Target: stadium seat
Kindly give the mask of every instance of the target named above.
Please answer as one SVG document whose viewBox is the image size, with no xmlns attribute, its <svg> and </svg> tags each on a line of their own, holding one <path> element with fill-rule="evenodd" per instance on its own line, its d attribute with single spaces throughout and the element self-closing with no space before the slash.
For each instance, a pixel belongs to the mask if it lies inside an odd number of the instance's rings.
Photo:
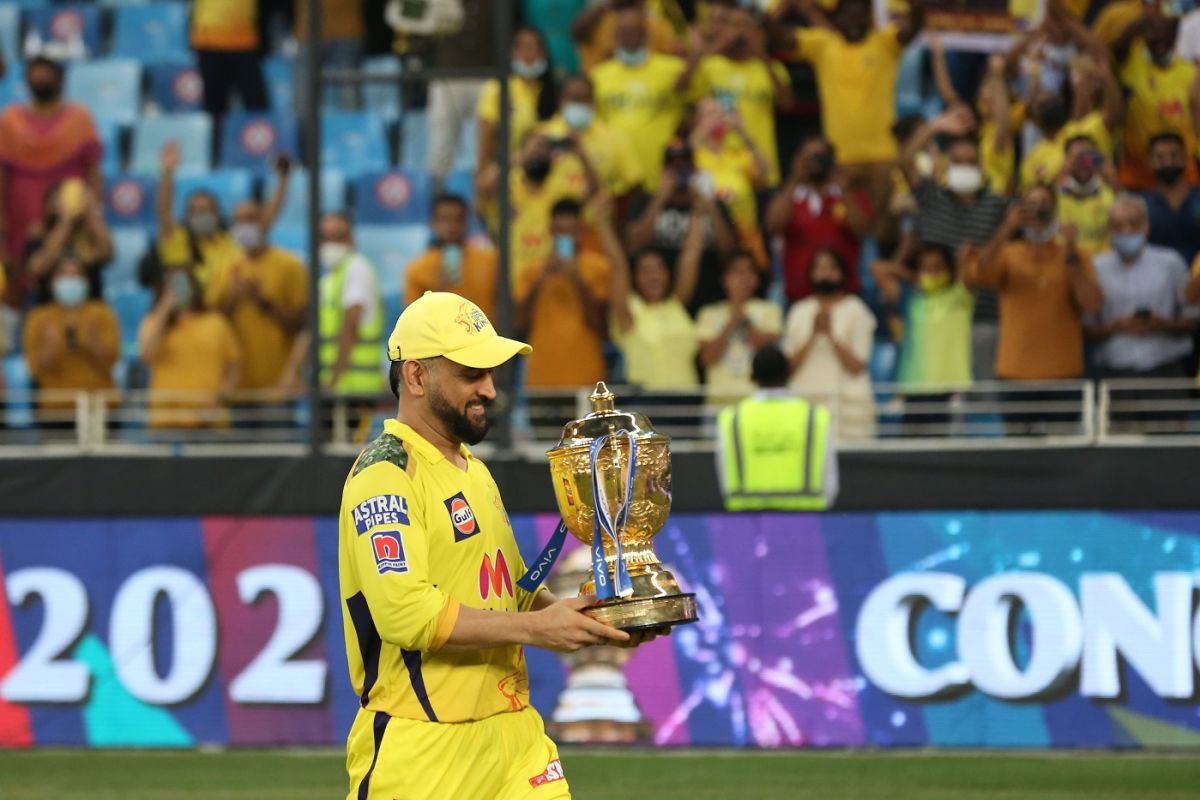
<svg viewBox="0 0 1200 800">
<path fill-rule="evenodd" d="M 285 200 L 276 225 L 293 227 L 306 225 L 308 204 L 308 170 L 302 167 L 293 167 Z M 346 206 L 346 178 L 340 171 L 335 169 L 322 169 L 321 174 L 321 211 L 337 211 L 344 210 Z M 267 176 L 263 196 L 268 197 L 273 194 L 277 181 L 277 176 L 273 172 Z"/>
<path fill-rule="evenodd" d="M 27 429 L 33 427 L 33 414 L 32 405 L 27 394 L 25 398 L 19 398 L 20 394 L 28 392 L 33 389 L 33 384 L 24 355 L 17 353 L 4 356 L 1 365 L 3 374 L 5 391 L 15 396 L 0 409 L 0 422 L 5 422 L 9 428 Z"/>
<path fill-rule="evenodd" d="M 267 85 L 270 105 L 273 111 L 277 113 L 294 113 L 294 69 L 292 60 L 278 56 L 272 56 L 264 59 L 262 65 L 264 79 Z"/>
<path fill-rule="evenodd" d="M 402 169 L 414 170 L 427 168 L 428 140 L 427 128 L 428 124 L 426 112 L 408 112 L 401 120 L 400 150 L 398 162 Z"/>
<path fill-rule="evenodd" d="M 182 168 L 203 171 L 211 169 L 212 122 L 209 116 L 201 112 L 188 113 L 141 118 L 134 129 L 130 171 L 140 174 L 156 175 L 159 171 L 162 149 L 167 142 L 176 141 L 181 149 Z"/>
<path fill-rule="evenodd" d="M 271 231 L 268 237 L 269 243 L 275 246 L 291 252 L 307 264 L 308 249 L 309 247 L 307 226 L 301 225 L 295 225 L 277 224 Z"/>
<path fill-rule="evenodd" d="M 65 95 L 67 99 L 82 104 L 87 107 L 95 118 L 112 120 L 124 125 L 133 125 L 140 113 L 141 97 L 142 65 L 137 61 L 126 58 L 113 58 L 88 61 L 76 61 L 68 63 L 65 79 Z"/>
<path fill-rule="evenodd" d="M 121 170 L 121 127 L 117 121 L 102 117 L 95 120 L 98 135 L 102 144 L 101 167 L 102 173 L 111 174 Z"/>
<path fill-rule="evenodd" d="M 133 292 L 139 289 L 139 265 L 150 244 L 150 238 L 146 230 L 139 228 L 115 228 L 113 232 L 114 254 L 112 261 L 103 272 L 105 296 Z"/>
<path fill-rule="evenodd" d="M 138 330 L 142 320 L 151 309 L 153 302 L 153 296 L 150 290 L 139 288 L 133 290 L 121 291 L 105 295 L 117 318 L 121 334 L 122 350 L 127 353 L 136 352 L 136 346 Z"/>
<path fill-rule="evenodd" d="M 146 63 L 191 62 L 191 52 L 188 41 L 188 13 L 186 4 L 182 2 L 158 2 L 144 5 L 128 5 L 116 9 L 114 14 L 113 55 L 131 58 L 137 58 Z"/>
<path fill-rule="evenodd" d="M 372 82 L 364 85 L 364 107 L 377 114 L 389 124 L 401 119 L 403 105 L 401 88 L 398 82 L 392 83 Z M 371 75 L 390 75 L 398 77 L 403 73 L 400 60 L 394 56 L 376 56 L 365 60 L 363 66 L 365 72 Z"/>
<path fill-rule="evenodd" d="M 220 163 L 222 167 L 245 169 L 258 176 L 266 175 L 273 167 L 273 157 L 284 152 L 294 159 L 299 155 L 299 143 L 294 118 L 282 115 L 248 112 L 239 110 L 226 115 L 222 122 Z"/>
<path fill-rule="evenodd" d="M 67 5 L 57 5 L 27 9 L 25 14 L 26 30 L 25 47 L 53 57 L 64 59 L 72 59 L 84 57 L 94 58 L 100 54 L 101 32 L 101 10 L 94 5 L 78 3 Z M 27 58 L 36 53 L 26 51 L 23 56 Z"/>
<path fill-rule="evenodd" d="M 143 228 L 152 226 L 156 223 L 154 201 L 157 182 L 153 178 L 130 175 L 117 175 L 105 180 L 105 208 L 107 223 L 115 228 L 126 227 L 134 227 Z"/>
<path fill-rule="evenodd" d="M 188 196 L 198 190 L 206 190 L 214 194 L 217 198 L 221 214 L 227 219 L 231 213 L 235 204 L 252 196 L 253 190 L 253 179 L 250 173 L 244 170 L 227 169 L 214 171 L 207 173 L 182 173 L 177 177 L 173 205 L 173 214 L 177 219 L 183 216 Z"/>
<path fill-rule="evenodd" d="M 358 225 L 355 229 L 356 248 L 366 255 L 375 267 L 379 282 L 381 295 L 385 296 L 403 293 L 404 275 L 408 264 L 428 248 L 429 232 L 425 225 Z"/>
<path fill-rule="evenodd" d="M 175 113 L 201 110 L 203 98 L 203 82 L 196 67 L 188 64 L 158 63 L 146 66 L 146 71 L 149 77 L 149 86 L 150 100 L 162 112 Z"/>
<path fill-rule="evenodd" d="M 2 53 L 6 63 L 11 65 L 15 62 L 19 62 L 22 56 L 20 48 L 20 8 L 16 4 L 5 3 L 0 5 L 0 53 Z"/>
<path fill-rule="evenodd" d="M 461 133 L 452 169 L 474 172 L 478 159 L 478 137 L 476 120 L 473 116 L 463 127 Z"/>
<path fill-rule="evenodd" d="M 355 206 L 355 222 L 363 224 L 423 224 L 428 222 L 432 197 L 428 173 L 421 171 L 388 171 L 366 174 L 358 178 L 354 183 Z"/>
<path fill-rule="evenodd" d="M 474 183 L 474 176 L 472 171 L 468 170 L 455 170 L 448 175 L 445 184 L 445 191 L 461 196 L 466 199 L 469 203 L 473 203 Z"/>
<path fill-rule="evenodd" d="M 384 123 L 379 117 L 367 112 L 324 111 L 321 116 L 321 163 L 336 166 L 352 178 L 367 172 L 384 170 L 389 167 Z"/>
</svg>

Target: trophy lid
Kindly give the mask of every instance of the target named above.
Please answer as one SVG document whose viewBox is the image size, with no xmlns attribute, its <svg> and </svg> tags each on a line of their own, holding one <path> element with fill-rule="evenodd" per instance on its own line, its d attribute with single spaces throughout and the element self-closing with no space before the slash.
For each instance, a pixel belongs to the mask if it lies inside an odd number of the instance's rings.
<svg viewBox="0 0 1200 800">
<path fill-rule="evenodd" d="M 625 430 L 637 435 L 639 439 L 651 439 L 666 442 L 669 438 L 658 433 L 645 415 L 638 412 L 627 412 L 615 408 L 615 397 L 609 390 L 604 381 L 599 381 L 589 399 L 592 405 L 592 412 L 581 418 L 567 423 L 564 427 L 559 443 L 549 453 L 588 444 L 594 440 L 611 432 Z"/>
</svg>

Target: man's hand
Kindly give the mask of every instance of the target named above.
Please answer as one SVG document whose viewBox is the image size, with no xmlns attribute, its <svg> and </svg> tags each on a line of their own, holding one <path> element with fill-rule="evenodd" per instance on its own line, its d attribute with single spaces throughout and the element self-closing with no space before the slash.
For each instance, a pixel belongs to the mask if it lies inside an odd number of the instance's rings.
<svg viewBox="0 0 1200 800">
<path fill-rule="evenodd" d="M 814 334 L 831 334 L 831 315 L 828 307 L 822 306 L 815 316 L 814 323 Z"/>
<path fill-rule="evenodd" d="M 632 634 L 627 642 L 619 643 L 615 643 L 615 646 L 625 649 L 632 649 L 661 637 L 669 636 L 671 631 L 670 626 L 640 631 Z"/>
<path fill-rule="evenodd" d="M 948 109 L 935 118 L 932 124 L 937 132 L 954 136 L 964 135 L 974 130 L 976 126 L 975 120 L 968 106 L 964 104 L 958 104 Z"/>
<path fill-rule="evenodd" d="M 173 172 L 180 166 L 182 158 L 180 148 L 178 142 L 171 140 L 166 143 L 163 148 L 161 154 L 161 167 L 164 172 Z"/>
<path fill-rule="evenodd" d="M 578 597 L 561 600 L 541 610 L 530 614 L 532 621 L 529 640 L 530 645 L 557 652 L 573 652 L 590 645 L 625 645 L 633 640 L 629 634 L 604 624 L 583 613 L 583 610 L 593 605 L 595 601 L 594 597 L 584 595 Z"/>
</svg>

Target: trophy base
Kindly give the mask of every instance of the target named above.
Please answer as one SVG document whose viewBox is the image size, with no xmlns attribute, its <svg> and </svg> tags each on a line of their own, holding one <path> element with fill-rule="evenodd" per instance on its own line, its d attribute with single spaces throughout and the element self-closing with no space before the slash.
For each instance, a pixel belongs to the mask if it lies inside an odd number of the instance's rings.
<svg viewBox="0 0 1200 800">
<path fill-rule="evenodd" d="M 601 622 L 628 633 L 674 626 L 694 622 L 698 619 L 695 595 L 691 593 L 642 598 L 633 597 L 607 601 L 586 610 L 586 614 Z"/>
</svg>

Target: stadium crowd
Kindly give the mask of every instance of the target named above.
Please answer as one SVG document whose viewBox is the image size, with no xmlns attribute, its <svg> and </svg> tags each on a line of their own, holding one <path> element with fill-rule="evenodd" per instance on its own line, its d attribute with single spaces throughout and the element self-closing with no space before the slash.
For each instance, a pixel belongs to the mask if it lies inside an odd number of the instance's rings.
<svg viewBox="0 0 1200 800">
<path fill-rule="evenodd" d="M 894 380 L 910 398 L 944 399 L 980 380 L 1020 382 L 1106 377 L 1194 376 L 1200 309 L 1200 67 L 1200 12 L 1133 0 L 1047 0 L 1041 24 L 993 55 L 946 50 L 915 1 L 880 25 L 869 1 L 524 0 L 511 46 L 510 129 L 502 138 L 499 82 L 449 77 L 424 84 L 427 151 L 422 164 L 429 240 L 398 270 L 382 271 L 357 240 L 366 195 L 356 182 L 352 210 L 325 213 L 319 231 L 320 297 L 309 297 L 308 266 L 275 235 L 297 180 L 289 157 L 255 159 L 264 191 L 231 199 L 205 189 L 182 193 L 187 155 L 169 138 L 155 144 L 153 246 L 138 262 L 138 278 L 154 296 L 131 337 L 113 304 L 106 267 L 114 257 L 102 135 L 86 104 L 64 100 L 64 60 L 54 50 L 4 54 L 10 70 L 22 67 L 28 98 L 11 101 L 0 117 L 0 237 L 4 242 L 6 328 L 39 389 L 111 390 L 123 342 L 132 340 L 157 397 L 152 426 L 222 425 L 228 403 L 282 403 L 302 386 L 309 335 L 320 337 L 320 383 L 331 396 L 365 397 L 385 391 L 380 359 L 395 295 L 409 302 L 428 290 L 455 290 L 491 314 L 511 301 L 516 327 L 535 347 L 521 369 L 528 390 L 572 390 L 605 378 L 660 392 L 700 390 L 720 405 L 751 392 L 750 365 L 755 349 L 777 342 L 788 357 L 793 392 L 836 402 L 842 437 L 869 437 L 875 422 L 873 382 Z M 274 2 L 194 0 L 188 31 L 203 95 L 195 100 L 219 128 L 237 114 L 232 95 L 247 112 L 270 111 L 263 22 Z M 323 65 L 361 67 L 379 2 L 322 0 Z M 464 0 L 455 27 L 423 43 L 438 65 L 452 66 L 489 48 L 497 8 L 486 0 Z M 510 190 L 509 282 L 503 286 L 495 250 L 501 181 Z M 373 104 L 369 91 L 333 85 L 319 104 L 325 114 Z M 304 43 L 305 2 L 295 3 L 294 34 Z M 305 331 L 309 303 L 319 304 L 319 331 Z M 506 139 L 512 167 L 500 175 L 497 153 Z M 297 87 L 292 108 L 302 114 L 314 106 Z M 171 392 L 204 393 L 208 401 L 170 401 Z M 893 347 L 899 354 L 892 370 L 876 355 Z M 457 167 L 464 149 L 474 156 L 469 176 Z M 388 45 L 403 51 L 415 40 L 399 33 Z"/>
</svg>

